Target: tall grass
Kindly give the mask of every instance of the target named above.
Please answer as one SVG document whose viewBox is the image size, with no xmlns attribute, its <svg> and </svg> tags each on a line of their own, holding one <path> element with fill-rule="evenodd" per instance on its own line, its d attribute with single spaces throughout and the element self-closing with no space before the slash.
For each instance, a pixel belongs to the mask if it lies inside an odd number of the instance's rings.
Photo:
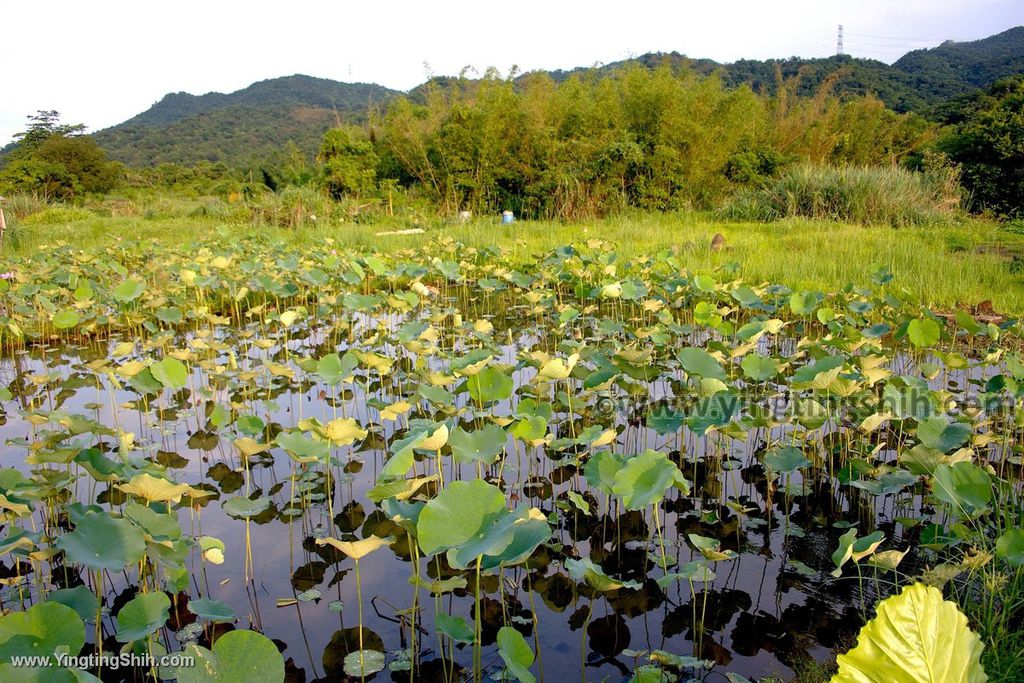
<svg viewBox="0 0 1024 683">
<path fill-rule="evenodd" d="M 789 216 L 872 225 L 885 225 L 897 227 L 949 224 L 961 215 L 962 194 L 955 169 L 947 166 L 936 166 L 923 172 L 914 172 L 895 167 L 847 167 L 800 165 L 788 169 L 759 187 L 740 191 L 724 209 L 724 216 L 740 220 L 775 221 Z"/>
<path fill-rule="evenodd" d="M 614 243 L 621 257 L 628 258 L 668 249 L 676 252 L 683 267 L 693 272 L 710 272 L 732 262 L 739 264 L 739 274 L 751 281 L 784 283 L 792 287 L 832 291 L 849 283 L 868 285 L 879 266 L 887 266 L 897 275 L 894 285 L 907 290 L 924 303 L 945 309 L 990 300 L 998 312 L 1014 315 L 1024 314 L 1024 278 L 1012 270 L 1012 254 L 1024 254 L 1024 235 L 1003 229 L 999 224 L 970 218 L 947 225 L 910 226 L 897 230 L 884 226 L 792 218 L 770 223 L 715 220 L 703 213 L 638 213 L 573 224 L 557 221 L 520 221 L 508 226 L 498 225 L 499 216 L 482 216 L 465 223 L 395 211 L 394 217 L 354 218 L 348 213 L 295 220 L 295 208 L 317 209 L 297 201 L 282 204 L 278 211 L 253 217 L 250 206 L 210 199 L 184 201 L 153 218 L 144 209 L 135 215 L 111 215 L 101 208 L 86 220 L 18 223 L 9 220 L 4 255 L 29 256 L 37 249 L 63 241 L 83 248 L 113 243 L 117 239 L 157 239 L 169 243 L 184 243 L 221 228 L 227 239 L 240 239 L 257 234 L 283 239 L 296 244 L 317 243 L 330 236 L 340 248 L 396 250 L 425 248 L 437 238 L 451 238 L 473 248 L 497 247 L 525 259 L 534 258 L 555 247 L 599 238 Z M 377 233 L 412 227 L 424 228 L 421 234 L 381 235 Z M 709 248 L 715 234 L 724 235 L 725 245 L 720 249 Z"/>
</svg>

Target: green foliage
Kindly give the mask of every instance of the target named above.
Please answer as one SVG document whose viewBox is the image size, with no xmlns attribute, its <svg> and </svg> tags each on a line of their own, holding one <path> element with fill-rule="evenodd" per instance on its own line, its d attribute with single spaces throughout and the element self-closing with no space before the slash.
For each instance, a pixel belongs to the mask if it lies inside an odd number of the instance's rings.
<svg viewBox="0 0 1024 683">
<path fill-rule="evenodd" d="M 723 212 L 725 216 L 736 219 L 771 221 L 789 217 L 803 217 L 875 225 L 905 226 L 947 224 L 957 217 L 961 200 L 959 188 L 954 179 L 938 174 L 918 173 L 895 167 L 843 167 L 800 165 L 790 169 L 759 187 L 740 191 L 727 205 Z"/>
<path fill-rule="evenodd" d="M 72 608 L 50 601 L 37 604 L 24 611 L 10 613 L 0 619 L 0 662 L 8 663 L 12 656 L 51 656 L 61 646 L 66 646 L 70 655 L 77 655 L 85 641 L 85 630 L 82 620 Z"/>
<path fill-rule="evenodd" d="M 374 214 L 390 218 L 402 210 L 418 225 L 424 213 L 454 214 L 463 210 L 492 215 L 507 209 L 527 218 L 577 220 L 637 209 L 663 211 L 728 207 L 728 215 L 764 220 L 793 215 L 892 225 L 929 225 L 949 219 L 960 205 L 959 168 L 970 195 L 969 208 L 1019 216 L 1024 176 L 1020 138 L 1020 86 L 1000 85 L 981 98 L 973 92 L 1023 68 L 1019 55 L 1024 29 L 1014 29 L 984 40 L 910 52 L 893 65 L 842 55 L 821 59 L 742 60 L 726 65 L 676 54 L 651 54 L 597 68 L 503 76 L 491 68 L 480 78 L 434 78 L 403 96 L 386 88 L 298 76 L 267 80 L 231 94 L 171 94 L 135 118 L 86 139 L 79 126 L 60 125 L 56 112 L 39 112 L 8 159 L 0 183 L 6 192 L 34 193 L 48 201 L 105 192 L 124 174 L 133 194 L 162 189 L 193 198 L 214 196 L 193 206 L 195 216 L 291 228 L 328 219 L 365 221 Z M 934 120 L 957 125 L 938 145 L 956 164 L 928 152 L 940 131 Z M 115 158 L 142 168 L 126 172 L 108 162 L 89 140 L 94 139 Z M 901 166 L 923 171 L 916 175 L 880 170 L 874 179 L 860 168 Z M 854 170 L 802 172 L 803 166 Z"/>
<path fill-rule="evenodd" d="M 164 592 L 139 594 L 121 608 L 116 617 L 117 629 L 116 638 L 121 642 L 129 642 L 142 639 L 159 629 L 169 619 L 170 601 Z"/>
<path fill-rule="evenodd" d="M 573 76 L 558 82 L 543 74 L 533 74 L 513 82 L 492 72 L 479 81 L 457 80 L 442 88 L 430 85 L 414 98 L 393 101 L 375 130 L 382 163 L 377 173 L 427 197 L 446 214 L 465 209 L 489 213 L 508 209 L 525 216 L 572 219 L 612 213 L 630 207 L 652 210 L 715 206 L 739 184 L 752 184 L 770 177 L 794 159 L 817 163 L 894 164 L 917 150 L 934 137 L 933 126 L 917 115 L 898 115 L 873 96 L 842 98 L 824 88 L 810 99 L 795 96 L 796 81 L 784 84 L 774 95 L 759 95 L 745 86 L 728 88 L 718 75 L 703 77 L 688 69 L 667 66 L 651 69 L 634 66 Z"/>
<path fill-rule="evenodd" d="M 85 129 L 84 124 L 63 124 L 59 123 L 60 113 L 54 110 L 40 110 L 35 114 L 28 116 L 29 123 L 25 131 L 15 134 L 14 137 L 19 147 L 25 150 L 32 150 L 37 148 L 53 136 L 63 137 L 73 136 L 83 133 Z"/>
<path fill-rule="evenodd" d="M 179 683 L 217 682 L 226 683 L 274 683 L 284 680 L 284 660 L 274 643 L 262 634 L 249 630 L 228 632 L 218 638 L 210 650 L 191 642 L 182 653 L 194 658 L 195 666 L 183 666 L 175 672 Z"/>
<path fill-rule="evenodd" d="M 369 110 L 401 95 L 396 92 L 373 84 L 345 83 L 297 75 L 258 82 L 234 93 L 210 93 L 198 96 L 182 92 L 170 93 L 148 110 L 125 122 L 95 134 L 96 139 L 112 158 L 136 167 L 171 162 L 190 165 L 206 161 L 221 162 L 240 168 L 264 164 L 276 156 L 273 166 L 282 175 L 290 153 L 281 153 L 291 143 L 309 160 L 314 156 L 324 133 L 340 119 L 351 124 L 367 120 Z M 653 53 L 600 67 L 550 72 L 544 77 L 555 83 L 605 77 L 627 69 L 686 69 L 701 77 L 716 74 L 726 89 L 733 90 L 744 86 L 770 97 L 811 98 L 825 89 L 842 100 L 874 95 L 895 112 L 926 111 L 949 98 L 964 95 L 1004 77 L 1024 71 L 1021 58 L 1024 29 L 1018 28 L 978 41 L 959 43 L 948 41 L 933 49 L 912 51 L 893 64 L 841 55 L 811 59 L 796 57 L 762 60 L 739 60 L 728 65 L 675 53 Z M 447 97 L 474 85 L 466 78 L 434 78 L 410 92 L 410 101 L 426 105 L 433 90 Z M 517 89 L 524 90 L 536 75 L 530 74 L 509 79 Z M 526 148 L 530 141 L 508 138 L 512 148 Z M 476 122 L 494 123 L 493 118 L 479 117 Z M 510 123 L 521 114 L 510 111 Z M 415 159 L 392 158 L 400 164 Z M 590 125 L 600 125 L 600 119 L 588 121 Z M 409 148 L 421 157 L 426 152 Z M 515 173 L 504 180 L 515 181 Z"/>
<path fill-rule="evenodd" d="M 998 80 L 1024 71 L 1024 27 L 1019 26 L 980 40 L 964 42 L 947 41 L 932 49 L 910 51 L 891 66 L 911 77 L 918 91 L 934 101 L 954 97 L 975 88 L 987 86 Z"/>
<path fill-rule="evenodd" d="M 379 160 L 370 141 L 361 128 L 350 126 L 331 129 L 326 133 L 317 158 L 322 168 L 325 186 L 330 195 L 336 199 L 347 196 L 357 197 L 371 193 L 376 187 L 376 171 Z"/>
<path fill-rule="evenodd" d="M 962 167 L 962 181 L 969 194 L 971 208 L 985 210 L 1010 217 L 1024 217 L 1024 106 L 1024 77 L 1019 76 L 996 83 L 983 95 L 963 103 L 961 111 L 964 118 L 940 143 L 939 147 Z"/>
<path fill-rule="evenodd" d="M 109 192 L 118 182 L 121 172 L 118 166 L 109 162 L 104 151 L 91 138 L 80 135 L 85 126 L 58 124 L 59 114 L 52 111 L 42 112 L 30 118 L 31 122 L 27 130 L 18 136 L 19 141 L 6 157 L 6 163 L 0 173 L 0 188 L 7 192 L 35 195 L 46 201 L 57 199 L 71 199 L 84 193 L 99 194 Z"/>
</svg>

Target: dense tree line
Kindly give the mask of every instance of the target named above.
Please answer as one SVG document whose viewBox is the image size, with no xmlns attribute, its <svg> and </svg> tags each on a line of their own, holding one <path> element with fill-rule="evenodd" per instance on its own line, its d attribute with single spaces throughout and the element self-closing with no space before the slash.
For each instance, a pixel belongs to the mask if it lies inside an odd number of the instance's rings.
<svg viewBox="0 0 1024 683">
<path fill-rule="evenodd" d="M 1024 214 L 1024 76 L 998 82 L 983 93 L 954 100 L 933 113 L 934 122 L 918 114 L 897 114 L 873 95 L 841 96 L 829 81 L 807 96 L 799 77 L 785 78 L 780 71 L 771 92 L 728 86 L 718 74 L 708 76 L 668 63 L 658 68 L 627 66 L 609 71 L 589 71 L 556 78 L 543 74 L 504 78 L 492 70 L 479 79 L 450 79 L 372 108 L 364 123 L 338 126 L 324 134 L 315 160 L 293 143 L 285 143 L 273 154 L 242 168 L 221 162 L 129 168 L 111 161 L 81 127 L 62 124 L 56 112 L 39 112 L 1 162 L 0 192 L 31 194 L 45 200 L 69 200 L 121 186 L 138 191 L 154 190 L 195 197 L 214 195 L 237 201 L 298 187 L 349 203 L 355 211 L 412 203 L 449 216 L 462 210 L 495 214 L 507 209 L 526 217 L 576 219 L 629 210 L 715 209 L 739 198 L 752 215 L 777 214 L 788 200 L 777 192 L 813 176 L 793 169 L 875 167 L 922 171 L 922 195 L 947 206 L 959 175 L 971 209 L 1014 218 Z M 845 178 L 872 178 L 876 175 L 817 175 L 818 189 L 803 187 L 812 197 Z"/>
<path fill-rule="evenodd" d="M 605 214 L 631 207 L 649 210 L 715 207 L 738 186 L 760 182 L 786 164 L 797 162 L 847 165 L 898 164 L 908 161 L 936 136 L 935 127 L 917 114 L 897 114 L 872 95 L 842 99 L 825 85 L 812 97 L 797 97 L 795 80 L 780 83 L 774 95 L 759 95 L 747 87 L 727 88 L 718 76 L 703 77 L 688 70 L 665 66 L 652 70 L 634 66 L 603 74 L 575 75 L 560 82 L 540 73 L 517 82 L 492 72 L 477 80 L 464 79 L 426 92 L 419 103 L 402 97 L 375 114 L 363 130 L 351 128 L 328 135 L 319 156 L 328 186 L 335 195 L 367 195 L 364 169 L 375 162 L 375 178 L 426 198 L 443 213 L 512 211 L 525 216 L 568 219 Z"/>
</svg>

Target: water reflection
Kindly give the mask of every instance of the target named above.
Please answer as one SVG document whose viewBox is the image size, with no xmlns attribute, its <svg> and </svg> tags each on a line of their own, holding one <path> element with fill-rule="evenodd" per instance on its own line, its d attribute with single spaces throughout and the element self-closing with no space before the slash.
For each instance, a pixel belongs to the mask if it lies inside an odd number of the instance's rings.
<svg viewBox="0 0 1024 683">
<path fill-rule="evenodd" d="M 849 487 L 839 490 L 823 471 L 826 460 L 789 481 L 771 481 L 755 456 L 767 443 L 753 431 L 749 443 L 722 445 L 689 433 L 677 440 L 661 438 L 627 415 L 622 440 L 668 450 L 695 486 L 690 496 L 674 494 L 665 503 L 665 558 L 661 556 L 647 511 L 594 512 L 608 505 L 603 495 L 587 489 L 576 466 L 561 462 L 565 452 L 529 456 L 503 473 L 510 500 L 528 501 L 556 520 L 553 542 L 539 549 L 525 565 L 480 580 L 480 616 L 486 668 L 501 668 L 493 645 L 499 628 L 510 623 L 538 648 L 538 667 L 549 680 L 579 676 L 581 661 L 592 680 L 628 676 L 640 651 L 660 650 L 695 657 L 752 677 L 768 673 L 784 675 L 849 644 L 861 622 L 861 591 L 870 604 L 886 582 L 832 580 L 829 557 L 843 531 L 834 521 L 880 528 L 900 546 L 904 529 L 892 521 L 904 511 Z M 439 611 L 475 620 L 473 572 L 453 570 L 442 556 L 421 564 L 424 583 L 462 577 L 466 583 L 435 595 L 423 594 L 413 612 L 412 557 L 406 533 L 365 497 L 380 471 L 386 444 L 395 436 L 390 427 L 372 434 L 327 479 L 322 472 L 298 469 L 278 451 L 249 459 L 250 498 L 269 497 L 271 503 L 247 524 L 224 513 L 220 501 L 245 492 L 246 477 L 237 453 L 207 424 L 208 397 L 184 389 L 148 409 L 134 391 L 98 381 L 85 365 L 106 355 L 98 344 L 78 349 L 39 349 L 3 362 L 17 402 L 84 415 L 102 424 L 130 427 L 148 456 L 211 495 L 177 511 L 184 529 L 224 540 L 227 562 L 192 572 L 192 588 L 232 606 L 238 621 L 207 627 L 192 635 L 207 647 L 231 628 L 256 628 L 272 638 L 285 655 L 289 681 L 342 680 L 344 656 L 360 648 L 352 561 L 316 538 L 378 535 L 396 538 L 389 550 L 362 559 L 361 572 L 365 608 L 362 647 L 389 653 L 389 661 L 411 660 L 416 680 L 446 680 L 471 665 L 471 647 L 447 647 L 436 637 L 433 620 Z M 334 399 L 313 381 L 275 378 L 261 387 L 258 399 L 236 388 L 227 398 L 255 407 L 270 436 L 307 415 L 331 416 L 338 409 L 366 410 L 366 401 L 343 391 Z M 714 537 L 740 557 L 716 565 L 713 580 L 657 584 L 659 561 L 678 567 L 701 556 L 684 540 L 690 534 Z M 610 575 L 641 585 L 602 595 L 568 577 L 563 561 L 587 555 Z M 24 468 L 24 452 L 15 442 L 37 432 L 22 415 L 8 413 L 2 425 L 2 465 Z M 121 647 L 112 637 L 111 616 L 136 593 L 114 575 L 107 586 L 104 649 Z M 176 604 L 164 638 L 179 643 L 196 619 L 186 610 L 187 591 Z M 126 497 L 115 488 L 79 486 L 75 492 L 79 502 L 120 505 Z M 80 586 L 83 577 L 56 557 L 48 580 L 58 587 Z M 33 566 L 7 560 L 0 562 L 0 580 L 29 575 Z M 117 450 L 116 438 L 108 435 L 86 445 L 107 453 Z M 105 681 L 138 679 L 139 671 L 104 672 Z M 567 488 L 580 488 L 589 513 L 567 499 Z M 244 571 L 247 531 L 254 561 L 250 577 Z M 401 665 L 386 677 L 409 680 Z M 314 355 L 319 349 L 315 334 L 305 341 Z M 827 437 L 820 444 L 823 459 L 830 445 Z"/>
</svg>

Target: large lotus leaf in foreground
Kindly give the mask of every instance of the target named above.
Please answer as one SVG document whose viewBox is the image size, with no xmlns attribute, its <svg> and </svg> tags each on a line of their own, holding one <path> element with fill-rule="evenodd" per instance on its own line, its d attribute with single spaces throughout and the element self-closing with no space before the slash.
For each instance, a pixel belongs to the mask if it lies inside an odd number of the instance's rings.
<svg viewBox="0 0 1024 683">
<path fill-rule="evenodd" d="M 529 670 L 535 659 L 534 653 L 522 635 L 515 628 L 504 626 L 498 630 L 497 639 L 499 650 L 499 654 L 505 663 L 508 673 L 512 674 L 520 683 L 533 683 L 536 679 Z"/>
<path fill-rule="evenodd" d="M 420 547 L 425 554 L 432 554 L 462 545 L 481 533 L 493 518 L 505 509 L 505 496 L 499 488 L 481 480 L 453 482 L 426 505 L 420 515 L 417 526 Z"/>
<path fill-rule="evenodd" d="M 142 530 L 127 520 L 113 517 L 108 513 L 88 512 L 76 525 L 75 530 L 59 537 L 56 542 L 57 547 L 64 550 L 69 560 L 83 565 L 94 571 L 107 570 L 119 571 L 128 565 L 139 562 L 144 555 L 146 546 Z"/>
<path fill-rule="evenodd" d="M 52 656 L 58 648 L 66 648 L 69 655 L 77 655 L 85 643 L 85 629 L 81 618 L 71 607 L 55 602 L 38 603 L 25 611 L 14 612 L 0 619 L 0 662 L 7 663 L 14 656 Z"/>
<path fill-rule="evenodd" d="M 982 683 L 988 679 L 979 660 L 983 647 L 979 636 L 968 628 L 967 619 L 953 602 L 945 601 L 937 588 L 918 583 L 904 588 L 900 594 L 886 599 L 878 605 L 876 617 L 861 629 L 856 648 L 837 658 L 839 670 L 831 683 Z"/>
<path fill-rule="evenodd" d="M 672 485 L 678 486 L 685 491 L 689 490 L 688 483 L 676 465 L 664 453 L 648 450 L 641 454 L 626 460 L 622 467 L 615 474 L 612 486 L 612 492 L 622 498 L 624 504 L 628 510 L 638 510 L 655 504 L 663 500 L 666 490 Z"/>
<path fill-rule="evenodd" d="M 219 683 L 281 683 L 284 679 L 284 663 L 282 655 L 271 640 L 259 633 L 247 629 L 227 633 L 217 639 L 211 650 L 192 644 L 185 649 L 184 654 L 195 657 L 195 666 L 181 667 L 177 670 L 178 683 L 207 683 L 211 681 Z"/>
<path fill-rule="evenodd" d="M 121 642 L 129 642 L 142 639 L 158 630 L 168 619 L 171 604 L 166 594 L 162 592 L 139 594 L 122 607 L 116 616 L 117 628 L 117 640 Z"/>
</svg>

